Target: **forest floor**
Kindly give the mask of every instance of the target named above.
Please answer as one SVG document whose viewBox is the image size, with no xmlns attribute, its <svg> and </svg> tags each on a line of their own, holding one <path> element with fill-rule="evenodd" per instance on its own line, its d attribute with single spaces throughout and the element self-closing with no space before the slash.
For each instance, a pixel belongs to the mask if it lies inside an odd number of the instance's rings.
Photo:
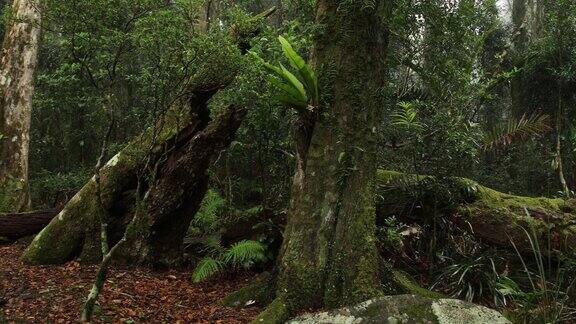
<svg viewBox="0 0 576 324">
<path fill-rule="evenodd" d="M 198 284 L 191 283 L 189 271 L 176 271 L 156 272 L 142 268 L 129 269 L 112 269 L 109 273 L 107 282 L 99 299 L 101 306 L 95 310 L 94 322 L 133 323 L 155 323 L 159 322 L 178 323 L 245 323 L 253 319 L 261 309 L 255 307 L 239 309 L 225 307 L 220 304 L 222 298 L 241 287 L 250 283 L 252 275 L 237 275 L 233 278 L 221 278 Z M 91 287 L 98 266 L 86 266 L 73 261 L 63 265 L 47 266 L 28 266 L 19 259 L 26 246 L 19 244 L 12 245 L 0 245 L 0 322 L 35 323 L 41 322 L 62 323 L 78 322 L 81 307 Z"/>
</svg>

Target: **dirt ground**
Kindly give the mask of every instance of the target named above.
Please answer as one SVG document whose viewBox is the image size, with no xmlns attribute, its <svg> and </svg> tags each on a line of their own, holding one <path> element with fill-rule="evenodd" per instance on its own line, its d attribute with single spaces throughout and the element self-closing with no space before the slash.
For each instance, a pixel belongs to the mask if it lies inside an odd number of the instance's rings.
<svg viewBox="0 0 576 324">
<path fill-rule="evenodd" d="M 111 269 L 95 312 L 94 323 L 246 323 L 253 319 L 261 309 L 257 307 L 238 309 L 225 307 L 220 304 L 221 299 L 231 292 L 250 283 L 252 275 L 237 275 L 226 278 L 219 278 L 203 283 L 195 284 L 190 281 L 190 271 L 176 271 L 156 272 L 143 268 Z M 82 265 L 76 262 L 53 266 L 28 266 L 19 259 L 26 246 L 17 244 L 0 246 L 0 323 L 47 323 L 77 323 L 83 303 L 92 284 L 97 267 Z"/>
</svg>

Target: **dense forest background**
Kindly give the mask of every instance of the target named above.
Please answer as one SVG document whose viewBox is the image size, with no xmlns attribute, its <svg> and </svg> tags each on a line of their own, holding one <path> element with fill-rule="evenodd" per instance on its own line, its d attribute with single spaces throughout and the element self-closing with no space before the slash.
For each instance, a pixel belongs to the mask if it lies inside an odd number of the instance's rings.
<svg viewBox="0 0 576 324">
<path fill-rule="evenodd" d="M 442 216 L 448 205 L 461 203 L 453 179 L 469 178 L 504 195 L 557 198 L 570 202 L 576 187 L 576 4 L 571 0 L 396 0 L 390 2 L 386 31 L 388 42 L 379 87 L 372 96 L 378 101 L 375 162 L 382 175 L 385 171 L 432 176 L 439 181 L 412 188 L 409 180 L 399 181 L 403 212 L 391 212 L 377 222 L 378 255 L 426 287 L 454 297 L 510 311 L 516 319 L 574 320 L 574 255 L 551 259 L 550 246 L 532 246 L 533 253 L 525 254 L 520 245 L 494 246 L 452 224 Z M 293 131 L 302 121 L 298 111 L 287 107 L 263 62 L 289 64 L 277 37 L 281 35 L 307 62 L 314 62 L 313 49 L 320 33 L 316 20 L 316 3 L 312 0 L 102 0 L 80 1 L 59 0 L 42 2 L 42 27 L 30 130 L 29 183 L 32 210 L 61 209 L 94 175 L 98 160 L 108 160 L 149 128 L 153 128 L 172 106 L 185 99 L 191 78 L 226 79 L 232 70 L 236 77 L 207 103 L 212 117 L 234 104 L 248 110 L 233 140 L 210 159 L 208 190 L 186 233 L 187 265 L 194 265 L 193 280 L 201 281 L 226 269 L 251 268 L 262 271 L 275 265 L 290 204 L 292 180 L 297 157 L 298 132 Z M 241 30 L 246 20 L 273 7 L 277 9 L 246 42 L 251 54 L 230 40 L 230 30 Z M 259 215 L 252 234 L 221 234 L 232 218 Z M 1 1 L 4 27 L 13 22 L 11 2 Z M 418 214 L 421 208 L 426 219 L 414 226 L 404 214 Z M 323 66 L 325 79 L 333 73 L 330 66 Z M 220 69 L 202 70 L 208 63 Z M 246 252 L 236 263 L 231 255 L 241 255 Z M 523 205 L 541 201 L 522 200 Z M 534 285 L 530 273 L 539 278 Z"/>
<path fill-rule="evenodd" d="M 573 17 L 558 17 L 570 4 L 555 3 L 522 19 L 520 29 L 494 1 L 456 5 L 432 1 L 424 4 L 400 3 L 392 33 L 393 43 L 382 111 L 386 116 L 381 134 L 380 164 L 383 168 L 419 173 L 470 177 L 497 189 L 527 195 L 556 195 L 560 190 L 555 160 L 563 159 L 565 176 L 570 188 L 574 183 L 574 133 L 571 110 L 573 99 Z M 184 42 L 193 42 L 196 50 L 218 45 L 216 35 L 240 15 L 278 4 L 264 1 L 214 2 L 208 10 L 202 1 L 188 3 L 176 13 L 144 3 L 123 1 L 112 4 L 94 2 L 81 7 L 64 3 L 53 5 L 45 19 L 47 25 L 41 46 L 32 125 L 30 165 L 32 200 L 37 208 L 62 203 L 90 177 L 111 113 L 115 115 L 110 152 L 115 151 L 150 124 L 166 100 L 174 96 L 177 76 L 191 71 L 172 71 L 183 54 Z M 226 150 L 212 171 L 223 181 L 217 184 L 223 193 L 240 192 L 259 193 L 263 204 L 276 207 L 286 202 L 287 182 L 291 175 L 290 113 L 272 100 L 274 89 L 269 89 L 261 69 L 249 62 L 242 65 L 242 76 L 211 106 L 216 107 L 227 101 L 247 103 L 251 112 L 232 148 Z M 303 54 L 310 48 L 313 29 L 313 3 L 309 1 L 286 1 L 261 36 L 254 40 L 254 50 L 271 62 L 281 57 L 274 36 L 282 33 Z M 490 133 L 503 124 L 545 115 L 551 128 L 560 120 L 561 152 L 555 149 L 556 130 L 505 145 L 486 147 Z M 392 113 L 407 107 L 417 113 L 418 128 L 411 129 L 393 122 Z M 213 24 L 185 22 L 186 15 L 195 15 L 198 9 L 207 11 Z M 115 99 L 110 113 L 101 107 L 107 96 Z M 153 17 L 138 19 L 137 15 L 149 11 Z M 100 13 L 100 19 L 91 19 L 94 9 Z M 112 63 L 116 64 L 113 76 L 107 70 Z"/>
</svg>

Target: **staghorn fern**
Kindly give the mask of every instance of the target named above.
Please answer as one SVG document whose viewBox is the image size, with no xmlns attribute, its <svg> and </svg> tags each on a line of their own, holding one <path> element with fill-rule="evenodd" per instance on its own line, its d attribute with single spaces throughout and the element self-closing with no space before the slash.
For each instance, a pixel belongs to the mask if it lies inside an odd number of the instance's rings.
<svg viewBox="0 0 576 324">
<path fill-rule="evenodd" d="M 516 140 L 528 138 L 528 137 L 540 135 L 550 130 L 551 128 L 549 124 L 549 115 L 536 114 L 535 115 L 529 116 L 524 115 L 519 119 L 512 118 L 498 125 L 491 131 L 487 134 L 483 148 L 488 150 L 503 146 L 509 145 Z"/>
</svg>

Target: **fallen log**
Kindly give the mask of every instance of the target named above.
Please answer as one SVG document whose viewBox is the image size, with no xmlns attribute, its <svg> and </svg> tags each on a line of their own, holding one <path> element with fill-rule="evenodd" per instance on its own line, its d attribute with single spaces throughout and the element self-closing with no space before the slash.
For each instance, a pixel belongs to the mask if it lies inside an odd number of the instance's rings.
<svg viewBox="0 0 576 324">
<path fill-rule="evenodd" d="M 404 222 L 410 221 L 420 223 L 430 219 L 431 215 L 443 217 L 461 229 L 468 232 L 476 238 L 488 244 L 503 247 L 512 250 L 516 249 L 522 254 L 532 254 L 534 249 L 533 244 L 538 243 L 543 254 L 547 253 L 549 249 L 572 256 L 576 255 L 576 201 L 557 198 L 527 197 L 506 194 L 484 186 L 472 180 L 464 178 L 446 178 L 442 179 L 430 176 L 404 174 L 399 172 L 380 170 L 378 174 L 378 185 L 377 205 L 379 221 L 391 216 L 396 216 Z"/>
<path fill-rule="evenodd" d="M 22 213 L 4 214 L 0 214 L 0 236 L 10 240 L 14 240 L 35 234 L 39 232 L 58 214 L 59 210 L 53 209 L 55 210 L 37 211 Z"/>
</svg>

